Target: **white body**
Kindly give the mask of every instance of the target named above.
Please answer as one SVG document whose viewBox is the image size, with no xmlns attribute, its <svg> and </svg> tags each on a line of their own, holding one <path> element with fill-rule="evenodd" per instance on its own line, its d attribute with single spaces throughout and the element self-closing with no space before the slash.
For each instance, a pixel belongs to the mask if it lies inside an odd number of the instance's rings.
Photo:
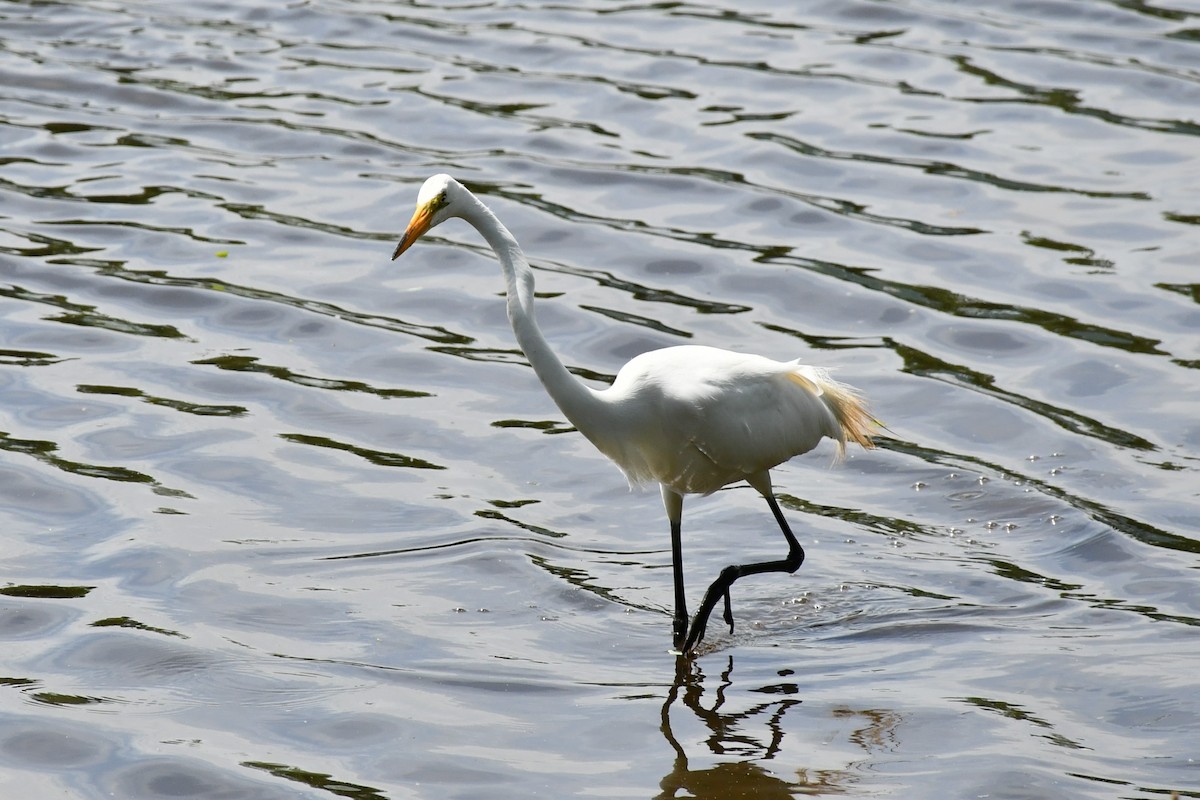
<svg viewBox="0 0 1200 800">
<path fill-rule="evenodd" d="M 599 450 L 621 467 L 631 484 L 658 482 L 681 494 L 709 494 L 728 484 L 769 469 L 798 454 L 811 450 L 825 436 L 842 443 L 846 440 L 832 402 L 845 391 L 814 367 L 702 346 L 676 346 L 639 355 L 623 366 L 611 388 L 596 393 L 607 410 L 605 424 L 592 426 L 590 418 L 572 421 Z"/>
</svg>

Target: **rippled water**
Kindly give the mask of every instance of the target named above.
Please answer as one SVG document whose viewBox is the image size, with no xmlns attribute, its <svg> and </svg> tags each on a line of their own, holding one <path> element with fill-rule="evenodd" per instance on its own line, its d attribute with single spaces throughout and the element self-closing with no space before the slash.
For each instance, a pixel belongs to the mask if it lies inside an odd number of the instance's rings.
<svg viewBox="0 0 1200 800">
<path fill-rule="evenodd" d="M 0 2 L 0 639 L 0 795 L 146 798 L 774 797 L 828 795 L 949 798 L 1200 797 L 1199 309 L 1200 6 L 1178 2 L 887 2 L 683 4 L 107 2 Z M 774 472 L 781 500 L 809 555 L 801 571 L 738 582 L 732 636 L 715 620 L 701 656 L 676 664 L 670 647 L 670 545 L 657 493 L 629 493 L 619 473 L 570 430 L 514 347 L 492 254 L 465 224 L 446 224 L 394 265 L 388 258 L 425 176 L 445 170 L 470 183 L 520 238 L 538 273 L 541 325 L 569 367 L 602 384 L 632 355 L 667 344 L 703 343 L 825 365 L 866 392 L 891 434 L 832 469 L 828 445 Z M 729 561 L 780 557 L 783 544 L 761 499 L 744 486 L 687 502 L 685 558 L 693 595 Z"/>
</svg>

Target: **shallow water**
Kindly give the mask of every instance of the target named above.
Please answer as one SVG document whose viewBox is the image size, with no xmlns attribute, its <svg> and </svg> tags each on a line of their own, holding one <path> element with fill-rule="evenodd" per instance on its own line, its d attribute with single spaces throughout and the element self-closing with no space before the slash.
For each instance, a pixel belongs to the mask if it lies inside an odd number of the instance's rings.
<svg viewBox="0 0 1200 800">
<path fill-rule="evenodd" d="M 660 4 L 132 3 L 0 4 L 0 631 L 0 795 L 140 798 L 788 797 L 796 796 L 1200 798 L 1200 601 L 1197 214 L 1200 7 L 1176 2 L 840 3 Z M 734 590 L 735 633 L 714 619 L 701 655 L 689 663 L 670 656 L 670 545 L 657 492 L 637 492 L 562 419 L 513 344 L 494 258 L 465 224 L 443 225 L 394 264 L 388 259 L 425 176 L 444 170 L 468 182 L 520 238 L 538 274 L 540 324 L 567 365 L 601 384 L 635 353 L 694 342 L 824 365 L 865 392 L 889 431 L 832 468 L 829 444 L 774 471 L 779 497 L 809 556 L 799 573 L 745 579 Z M 746 486 L 687 502 L 685 556 L 692 597 L 730 560 L 779 558 L 783 544 L 762 501 Z"/>
</svg>

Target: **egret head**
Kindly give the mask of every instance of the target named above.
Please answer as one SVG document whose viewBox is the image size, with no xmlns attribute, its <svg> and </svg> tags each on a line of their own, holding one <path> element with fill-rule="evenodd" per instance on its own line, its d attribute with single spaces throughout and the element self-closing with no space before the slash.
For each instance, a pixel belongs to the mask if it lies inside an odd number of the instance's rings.
<svg viewBox="0 0 1200 800">
<path fill-rule="evenodd" d="M 393 260 L 398 257 L 414 242 L 430 229 L 451 217 L 459 215 L 461 208 L 461 201 L 467 193 L 466 189 L 447 174 L 437 174 L 426 180 L 419 192 L 416 209 L 405 231 L 392 256 Z"/>
</svg>

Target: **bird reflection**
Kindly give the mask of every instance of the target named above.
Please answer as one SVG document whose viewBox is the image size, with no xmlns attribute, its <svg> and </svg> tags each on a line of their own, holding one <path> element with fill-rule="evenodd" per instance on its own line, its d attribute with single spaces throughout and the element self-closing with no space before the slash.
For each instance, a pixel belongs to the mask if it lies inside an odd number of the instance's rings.
<svg viewBox="0 0 1200 800">
<path fill-rule="evenodd" d="M 730 654 L 707 706 L 701 701 L 705 699 L 705 676 L 698 662 L 681 656 L 677 659 L 675 678 L 661 712 L 661 731 L 675 753 L 672 770 L 661 781 L 659 798 L 693 797 L 698 798 L 725 798 L 735 796 L 748 796 L 764 798 L 792 798 L 799 793 L 836 793 L 845 790 L 835 782 L 838 774 L 800 772 L 796 783 L 783 780 L 760 766 L 760 762 L 771 760 L 780 750 L 784 734 L 782 720 L 788 710 L 800 704 L 800 700 L 787 696 L 761 703 L 740 711 L 723 711 L 727 690 L 732 686 L 733 658 Z M 738 755 L 738 760 L 726 761 L 694 770 L 690 768 L 688 754 L 672 732 L 671 711 L 678 702 L 692 712 L 709 730 L 705 743 L 709 754 L 719 756 Z M 763 688 L 772 695 L 796 691 L 793 684 Z"/>
</svg>

